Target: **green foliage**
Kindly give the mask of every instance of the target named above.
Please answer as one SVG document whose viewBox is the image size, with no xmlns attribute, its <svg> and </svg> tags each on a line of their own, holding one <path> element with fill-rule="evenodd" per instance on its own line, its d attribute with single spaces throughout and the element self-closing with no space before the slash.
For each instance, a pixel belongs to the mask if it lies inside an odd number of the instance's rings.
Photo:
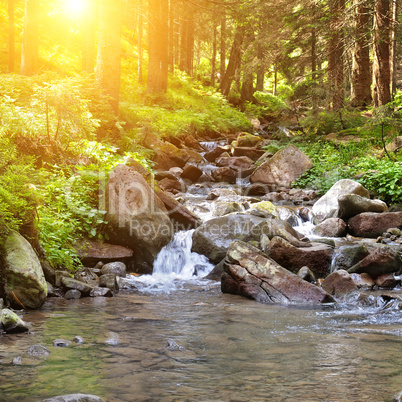
<svg viewBox="0 0 402 402">
<path fill-rule="evenodd" d="M 357 167 L 366 172 L 359 181 L 367 188 L 371 191 L 378 197 L 388 203 L 393 203 L 398 204 L 402 203 L 402 162 L 397 162 L 384 159 L 370 158 L 359 163 Z"/>
<path fill-rule="evenodd" d="M 222 133 L 236 131 L 249 131 L 252 126 L 244 114 L 230 106 L 227 100 L 219 93 L 215 89 L 202 86 L 201 84 L 182 74 L 172 77 L 166 94 L 148 95 L 138 96 L 138 92 L 144 89 L 136 87 L 131 89 L 130 96 L 139 100 L 135 104 L 130 100 L 121 102 L 120 110 L 122 119 L 127 121 L 127 128 L 141 131 L 145 128 L 162 137 L 179 136 L 189 133 L 196 135 L 201 135 L 217 131 Z"/>
<path fill-rule="evenodd" d="M 34 172 L 32 165 L 32 159 L 19 157 L 14 146 L 9 139 L 5 137 L 4 130 L 0 130 L 0 240 L 1 242 L 10 230 L 18 230 L 21 224 L 26 223 L 34 217 L 36 205 L 38 201 L 35 187 L 31 184 L 33 180 Z"/>
<path fill-rule="evenodd" d="M 334 184 L 340 179 L 349 178 L 358 173 L 357 162 L 361 157 L 363 159 L 369 145 L 367 141 L 362 141 L 359 143 L 349 143 L 336 145 L 330 142 L 319 141 L 309 144 L 301 144 L 297 146 L 310 157 L 314 163 L 314 167 L 307 172 L 295 182 L 295 186 L 300 187 L 308 187 L 314 189 L 320 193 L 324 193 Z"/>
<path fill-rule="evenodd" d="M 278 117 L 282 113 L 288 108 L 286 104 L 280 97 L 272 95 L 273 94 L 259 91 L 254 93 L 254 96 L 261 105 L 263 114 L 265 115 L 269 115 L 273 117 Z"/>
</svg>

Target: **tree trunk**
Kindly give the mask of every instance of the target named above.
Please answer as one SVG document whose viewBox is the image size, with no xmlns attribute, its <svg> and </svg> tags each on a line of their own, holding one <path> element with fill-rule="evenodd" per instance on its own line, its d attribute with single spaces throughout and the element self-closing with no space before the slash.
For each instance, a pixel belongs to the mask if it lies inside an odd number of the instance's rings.
<svg viewBox="0 0 402 402">
<path fill-rule="evenodd" d="M 39 0 L 25 0 L 25 7 L 24 24 L 22 44 L 21 63 L 21 67 L 20 72 L 22 75 L 31 76 L 37 72 L 38 64 L 38 52 L 39 30 L 40 8 L 40 4 Z"/>
<path fill-rule="evenodd" d="M 82 70 L 87 73 L 91 74 L 94 73 L 95 68 L 96 52 L 96 24 L 98 12 L 98 4 L 97 0 L 89 0 L 86 4 L 85 13 L 82 17 L 81 21 L 82 25 Z"/>
<path fill-rule="evenodd" d="M 175 9 L 173 4 L 173 0 L 169 0 L 169 27 L 168 48 L 168 55 L 169 71 L 174 74 L 175 58 L 175 49 L 174 51 L 175 43 L 175 31 L 176 33 L 175 26 Z"/>
<path fill-rule="evenodd" d="M 373 98 L 375 107 L 383 106 L 391 101 L 391 95 L 390 86 L 391 82 L 390 71 L 390 38 L 391 16 L 390 0 L 376 0 L 375 4 L 374 25 L 374 43 L 373 66 L 373 76 L 374 80 L 373 87 Z"/>
<path fill-rule="evenodd" d="M 243 58 L 244 59 L 242 83 L 241 88 L 241 95 L 240 99 L 243 104 L 246 102 L 253 102 L 254 100 L 253 93 L 254 95 L 254 63 L 255 53 L 254 49 L 255 37 L 254 32 L 250 30 L 245 36 L 244 42 L 244 46 L 245 50 Z"/>
<path fill-rule="evenodd" d="M 220 89 L 223 95 L 227 96 L 228 95 L 237 69 L 241 62 L 241 50 L 245 32 L 244 26 L 237 25 L 234 39 L 230 54 L 228 66 L 220 84 Z"/>
<path fill-rule="evenodd" d="M 216 22 L 214 22 L 213 29 L 213 45 L 212 49 L 211 66 L 211 86 L 213 87 L 215 86 L 216 66 L 217 43 L 217 26 Z"/>
<path fill-rule="evenodd" d="M 372 99 L 371 94 L 371 80 L 370 57 L 370 50 L 369 46 L 370 38 L 370 15 L 368 5 L 359 0 L 355 0 L 356 2 L 354 19 L 355 21 L 355 40 L 353 58 L 351 85 L 351 106 L 356 107 L 365 107 L 369 105 Z"/>
<path fill-rule="evenodd" d="M 343 20 L 342 15 L 345 9 L 345 0 L 332 0 L 330 13 L 331 15 L 330 31 L 331 29 L 329 44 L 328 70 L 330 89 L 332 100 L 332 110 L 341 110 L 344 106 L 344 99 L 345 95 L 344 82 L 344 38 L 342 26 Z"/>
<path fill-rule="evenodd" d="M 220 79 L 222 80 L 225 74 L 226 68 L 226 41 L 225 43 L 226 37 L 226 15 L 223 15 L 221 22 L 220 46 Z"/>
<path fill-rule="evenodd" d="M 148 49 L 149 57 L 147 86 L 147 92 L 153 93 L 164 92 L 167 90 L 168 78 L 168 6 L 168 0 L 149 0 L 148 19 L 148 36 L 149 44 Z"/>
<path fill-rule="evenodd" d="M 191 76 L 193 75 L 194 44 L 194 14 L 193 5 L 189 2 L 185 2 L 183 6 L 184 7 L 183 12 L 182 26 L 181 37 L 181 47 L 180 64 L 179 68 L 186 73 Z"/>
<path fill-rule="evenodd" d="M 139 7 L 138 16 L 138 81 L 141 86 L 143 83 L 143 11 L 144 13 L 143 6 L 143 0 L 139 0 L 139 2 L 138 9 Z"/>
<path fill-rule="evenodd" d="M 100 0 L 99 13 L 99 34 L 96 73 L 96 82 L 111 98 L 111 104 L 113 109 L 117 114 L 118 110 L 120 88 L 121 66 L 121 0 Z"/>
<path fill-rule="evenodd" d="M 14 72 L 15 60 L 15 4 L 15 0 L 8 0 L 8 17 L 9 21 L 8 38 L 8 72 L 10 73 Z"/>
<path fill-rule="evenodd" d="M 391 64 L 390 68 L 391 82 L 391 95 L 393 96 L 396 92 L 396 74 L 397 66 L 396 68 L 397 62 L 397 49 L 398 23 L 398 15 L 399 9 L 398 4 L 398 0 L 392 0 L 392 17 L 391 36 L 390 41 L 391 39 L 390 58 Z"/>
</svg>

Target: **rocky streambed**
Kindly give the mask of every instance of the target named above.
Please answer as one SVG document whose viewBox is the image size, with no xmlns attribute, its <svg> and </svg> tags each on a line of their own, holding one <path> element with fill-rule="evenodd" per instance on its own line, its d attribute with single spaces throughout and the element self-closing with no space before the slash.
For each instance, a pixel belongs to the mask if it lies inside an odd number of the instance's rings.
<svg viewBox="0 0 402 402">
<path fill-rule="evenodd" d="M 312 165 L 310 160 L 292 145 L 272 155 L 261 150 L 264 140 L 261 136 L 242 134 L 232 140 L 206 141 L 199 143 L 190 137 L 175 145 L 146 137 L 144 142 L 148 147 L 157 146 L 155 182 L 133 161 L 114 170 L 107 185 L 109 233 L 114 244 L 87 242 L 77 246 L 86 268 L 72 278 L 62 271 L 53 272 L 44 261 L 34 261 L 36 273 L 29 274 L 29 286 L 16 280 L 15 273 L 6 275 L 4 294 L 7 303 L 17 309 L 43 307 L 38 311 L 24 310 L 19 315 L 34 326 L 20 324 L 29 335 L 1 335 L 0 372 L 6 379 L 0 389 L 7 395 L 28 400 L 66 393 L 84 392 L 102 396 L 109 400 L 141 400 L 150 398 L 173 400 L 177 397 L 201 399 L 230 399 L 235 395 L 254 400 L 301 398 L 312 400 L 374 400 L 389 400 L 401 389 L 400 344 L 402 318 L 401 245 L 402 212 L 390 212 L 383 202 L 371 199 L 366 189 L 352 180 L 341 180 L 320 200 L 313 191 L 290 189 L 291 183 Z M 27 351 L 35 343 L 44 346 L 49 352 L 45 359 L 33 360 Z M 37 379 L 28 376 L 25 390 L 17 385 L 27 372 L 24 368 L 32 367 Z M 13 243 L 24 244 L 26 256 L 32 257 L 31 248 L 15 233 Z M 57 367 L 49 379 L 40 374 Z M 43 292 L 63 298 L 43 298 Z M 8 316 L 10 310 L 2 309 L 2 316 Z M 6 320 L 2 319 L 3 329 L 7 330 Z M 74 380 L 67 385 L 64 376 Z M 83 342 L 72 342 L 78 336 Z"/>
</svg>

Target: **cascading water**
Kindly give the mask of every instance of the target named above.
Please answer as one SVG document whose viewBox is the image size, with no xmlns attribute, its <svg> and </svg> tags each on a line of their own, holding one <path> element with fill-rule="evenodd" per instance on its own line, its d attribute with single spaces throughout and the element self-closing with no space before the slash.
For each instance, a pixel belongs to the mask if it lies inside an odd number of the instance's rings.
<svg viewBox="0 0 402 402">
<path fill-rule="evenodd" d="M 193 230 L 181 231 L 177 232 L 171 242 L 162 249 L 155 260 L 152 275 L 146 275 L 125 279 L 124 282 L 135 287 L 144 292 L 148 292 L 152 293 L 157 292 L 169 293 L 174 290 L 176 290 L 188 281 L 196 281 L 206 276 L 214 267 L 205 256 L 199 254 L 191 251 Z"/>
</svg>

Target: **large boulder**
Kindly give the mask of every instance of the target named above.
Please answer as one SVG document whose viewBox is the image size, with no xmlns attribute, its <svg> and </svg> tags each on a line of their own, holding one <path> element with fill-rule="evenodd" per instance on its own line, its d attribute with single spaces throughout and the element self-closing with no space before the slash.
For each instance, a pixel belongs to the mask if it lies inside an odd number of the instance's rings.
<svg viewBox="0 0 402 402">
<path fill-rule="evenodd" d="M 41 307 L 46 299 L 48 290 L 46 280 L 39 260 L 33 248 L 23 236 L 16 232 L 12 232 L 6 239 L 3 246 L 4 260 L 4 265 L 2 268 L 2 276 L 4 280 L 4 288 L 5 294 L 10 303 L 17 308 L 37 309 Z"/>
<path fill-rule="evenodd" d="M 171 240 L 173 232 L 171 223 L 164 204 L 150 187 L 141 175 L 125 165 L 119 165 L 111 172 L 107 185 L 107 213 L 106 218 L 108 222 L 107 232 L 112 243 L 124 246 L 134 250 L 137 272 L 151 273 L 153 262 L 160 250 Z"/>
<path fill-rule="evenodd" d="M 367 273 L 371 278 L 375 279 L 380 276 L 385 274 L 398 272 L 402 270 L 402 257 L 396 251 L 389 247 L 384 246 L 377 249 L 372 252 L 366 257 L 353 266 L 347 271 L 350 273 Z"/>
<path fill-rule="evenodd" d="M 309 267 L 316 277 L 325 277 L 329 272 L 334 251 L 332 247 L 326 244 L 320 243 L 311 243 L 306 247 L 297 247 L 281 237 L 273 237 L 269 244 L 268 256 L 279 264 L 292 272 L 297 273 L 299 269 L 305 266 Z"/>
<path fill-rule="evenodd" d="M 338 200 L 339 204 L 338 217 L 342 219 L 346 220 L 361 213 L 368 212 L 376 212 L 378 213 L 387 212 L 388 210 L 386 203 L 380 200 L 372 200 L 361 196 L 357 194 L 347 194 L 341 196 Z"/>
<path fill-rule="evenodd" d="M 235 213 L 215 218 L 208 221 L 195 230 L 193 237 L 192 251 L 207 256 L 212 263 L 217 264 L 225 257 L 228 248 L 234 240 L 251 241 L 255 241 L 259 242 L 262 235 L 264 235 L 271 239 L 276 236 L 280 236 L 297 245 L 302 245 L 301 237 L 288 223 L 275 219 L 266 219 L 250 214 L 240 213 Z"/>
<path fill-rule="evenodd" d="M 368 190 L 364 188 L 361 184 L 355 181 L 348 179 L 342 179 L 333 185 L 324 196 L 317 200 L 313 206 L 312 211 L 314 218 L 317 222 L 321 222 L 326 219 L 339 216 L 339 198 L 345 195 L 351 194 L 355 194 L 359 195 L 363 197 L 369 198 L 369 194 Z"/>
<path fill-rule="evenodd" d="M 279 187 L 290 188 L 293 182 L 299 178 L 304 173 L 313 167 L 313 163 L 304 153 L 294 146 L 291 145 L 279 151 L 271 158 L 265 162 L 254 171 L 250 178 L 251 183 L 263 183 L 269 185 L 275 185 Z"/>
<path fill-rule="evenodd" d="M 390 228 L 395 228 L 402 229 L 402 212 L 386 212 L 382 213 L 366 212 L 355 216 L 348 221 L 349 228 L 350 234 L 357 237 L 361 237 L 376 238 L 380 236 Z"/>
<path fill-rule="evenodd" d="M 224 263 L 224 271 L 221 281 L 221 286 L 222 292 L 241 295 L 255 300 L 262 303 L 303 304 L 312 304 L 332 302 L 333 298 L 322 289 L 300 278 L 282 267 L 271 259 L 263 255 L 260 250 L 246 243 L 239 241 L 234 241 L 229 248 Z"/>
</svg>

